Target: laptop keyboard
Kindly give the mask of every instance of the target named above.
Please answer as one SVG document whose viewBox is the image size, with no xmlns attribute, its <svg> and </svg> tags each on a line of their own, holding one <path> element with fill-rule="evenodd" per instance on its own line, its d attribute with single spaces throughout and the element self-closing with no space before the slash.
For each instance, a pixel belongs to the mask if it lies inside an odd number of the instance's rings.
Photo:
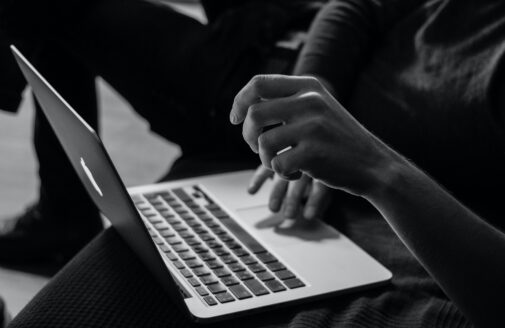
<svg viewBox="0 0 505 328">
<path fill-rule="evenodd" d="M 197 186 L 191 186 L 192 193 L 180 188 L 167 191 L 131 196 L 138 209 L 153 226 L 155 231 L 148 226 L 149 231 L 154 241 L 195 290 L 209 306 L 277 293 L 306 286 L 302 281 L 239 225 Z"/>
</svg>

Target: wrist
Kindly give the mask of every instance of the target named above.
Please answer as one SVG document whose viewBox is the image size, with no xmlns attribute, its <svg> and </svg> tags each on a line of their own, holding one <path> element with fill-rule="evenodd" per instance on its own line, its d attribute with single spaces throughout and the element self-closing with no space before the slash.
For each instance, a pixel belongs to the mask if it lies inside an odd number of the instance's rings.
<svg viewBox="0 0 505 328">
<path fill-rule="evenodd" d="M 376 164 L 369 171 L 369 184 L 362 194 L 362 196 L 373 203 L 385 197 L 399 188 L 399 187 L 412 170 L 412 165 L 403 157 L 391 150 L 382 160 L 376 162 Z"/>
</svg>

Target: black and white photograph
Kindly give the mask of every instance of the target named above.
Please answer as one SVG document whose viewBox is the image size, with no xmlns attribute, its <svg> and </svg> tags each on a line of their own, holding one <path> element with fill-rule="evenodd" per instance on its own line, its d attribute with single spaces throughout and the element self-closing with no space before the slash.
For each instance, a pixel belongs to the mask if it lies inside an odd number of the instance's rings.
<svg viewBox="0 0 505 328">
<path fill-rule="evenodd" d="M 505 328 L 505 1 L 499 0 L 0 0 L 0 327 L 348 328 Z"/>
</svg>

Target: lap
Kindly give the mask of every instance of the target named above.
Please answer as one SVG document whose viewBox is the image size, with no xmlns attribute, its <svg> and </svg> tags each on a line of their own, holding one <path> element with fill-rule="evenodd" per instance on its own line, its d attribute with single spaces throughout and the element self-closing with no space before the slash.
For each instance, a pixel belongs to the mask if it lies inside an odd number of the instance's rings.
<svg viewBox="0 0 505 328">
<path fill-rule="evenodd" d="M 340 229 L 395 274 L 391 284 L 383 287 L 335 297 L 326 300 L 304 304 L 249 317 L 215 324 L 211 327 L 343 327 L 467 327 L 468 323 L 387 225 L 377 212 L 364 209 L 361 203 L 356 206 L 343 199 L 347 205 L 337 214 L 331 214 L 327 220 L 338 218 L 346 223 Z M 108 229 L 100 235 L 63 269 L 53 279 L 26 307 L 14 320 L 11 327 L 38 326 L 62 327 L 78 325 L 82 326 L 133 327 L 145 326 L 154 327 L 187 327 L 198 326 L 187 319 L 184 312 L 180 311 L 156 282 L 153 277 L 113 229 Z M 185 178 L 193 168 L 190 162 L 179 162 L 170 178 Z"/>
</svg>

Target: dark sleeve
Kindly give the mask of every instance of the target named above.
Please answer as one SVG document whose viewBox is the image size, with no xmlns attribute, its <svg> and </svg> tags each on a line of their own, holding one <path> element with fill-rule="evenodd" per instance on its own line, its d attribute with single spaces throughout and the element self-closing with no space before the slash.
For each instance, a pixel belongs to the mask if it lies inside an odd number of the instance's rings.
<svg viewBox="0 0 505 328">
<path fill-rule="evenodd" d="M 295 67 L 294 73 L 298 75 L 317 75 L 329 82 L 339 100 L 345 101 L 352 89 L 358 74 L 363 68 L 374 49 L 386 31 L 425 0 L 333 0 L 328 3 L 318 14 L 310 29 L 307 41 L 299 57 Z"/>
</svg>

